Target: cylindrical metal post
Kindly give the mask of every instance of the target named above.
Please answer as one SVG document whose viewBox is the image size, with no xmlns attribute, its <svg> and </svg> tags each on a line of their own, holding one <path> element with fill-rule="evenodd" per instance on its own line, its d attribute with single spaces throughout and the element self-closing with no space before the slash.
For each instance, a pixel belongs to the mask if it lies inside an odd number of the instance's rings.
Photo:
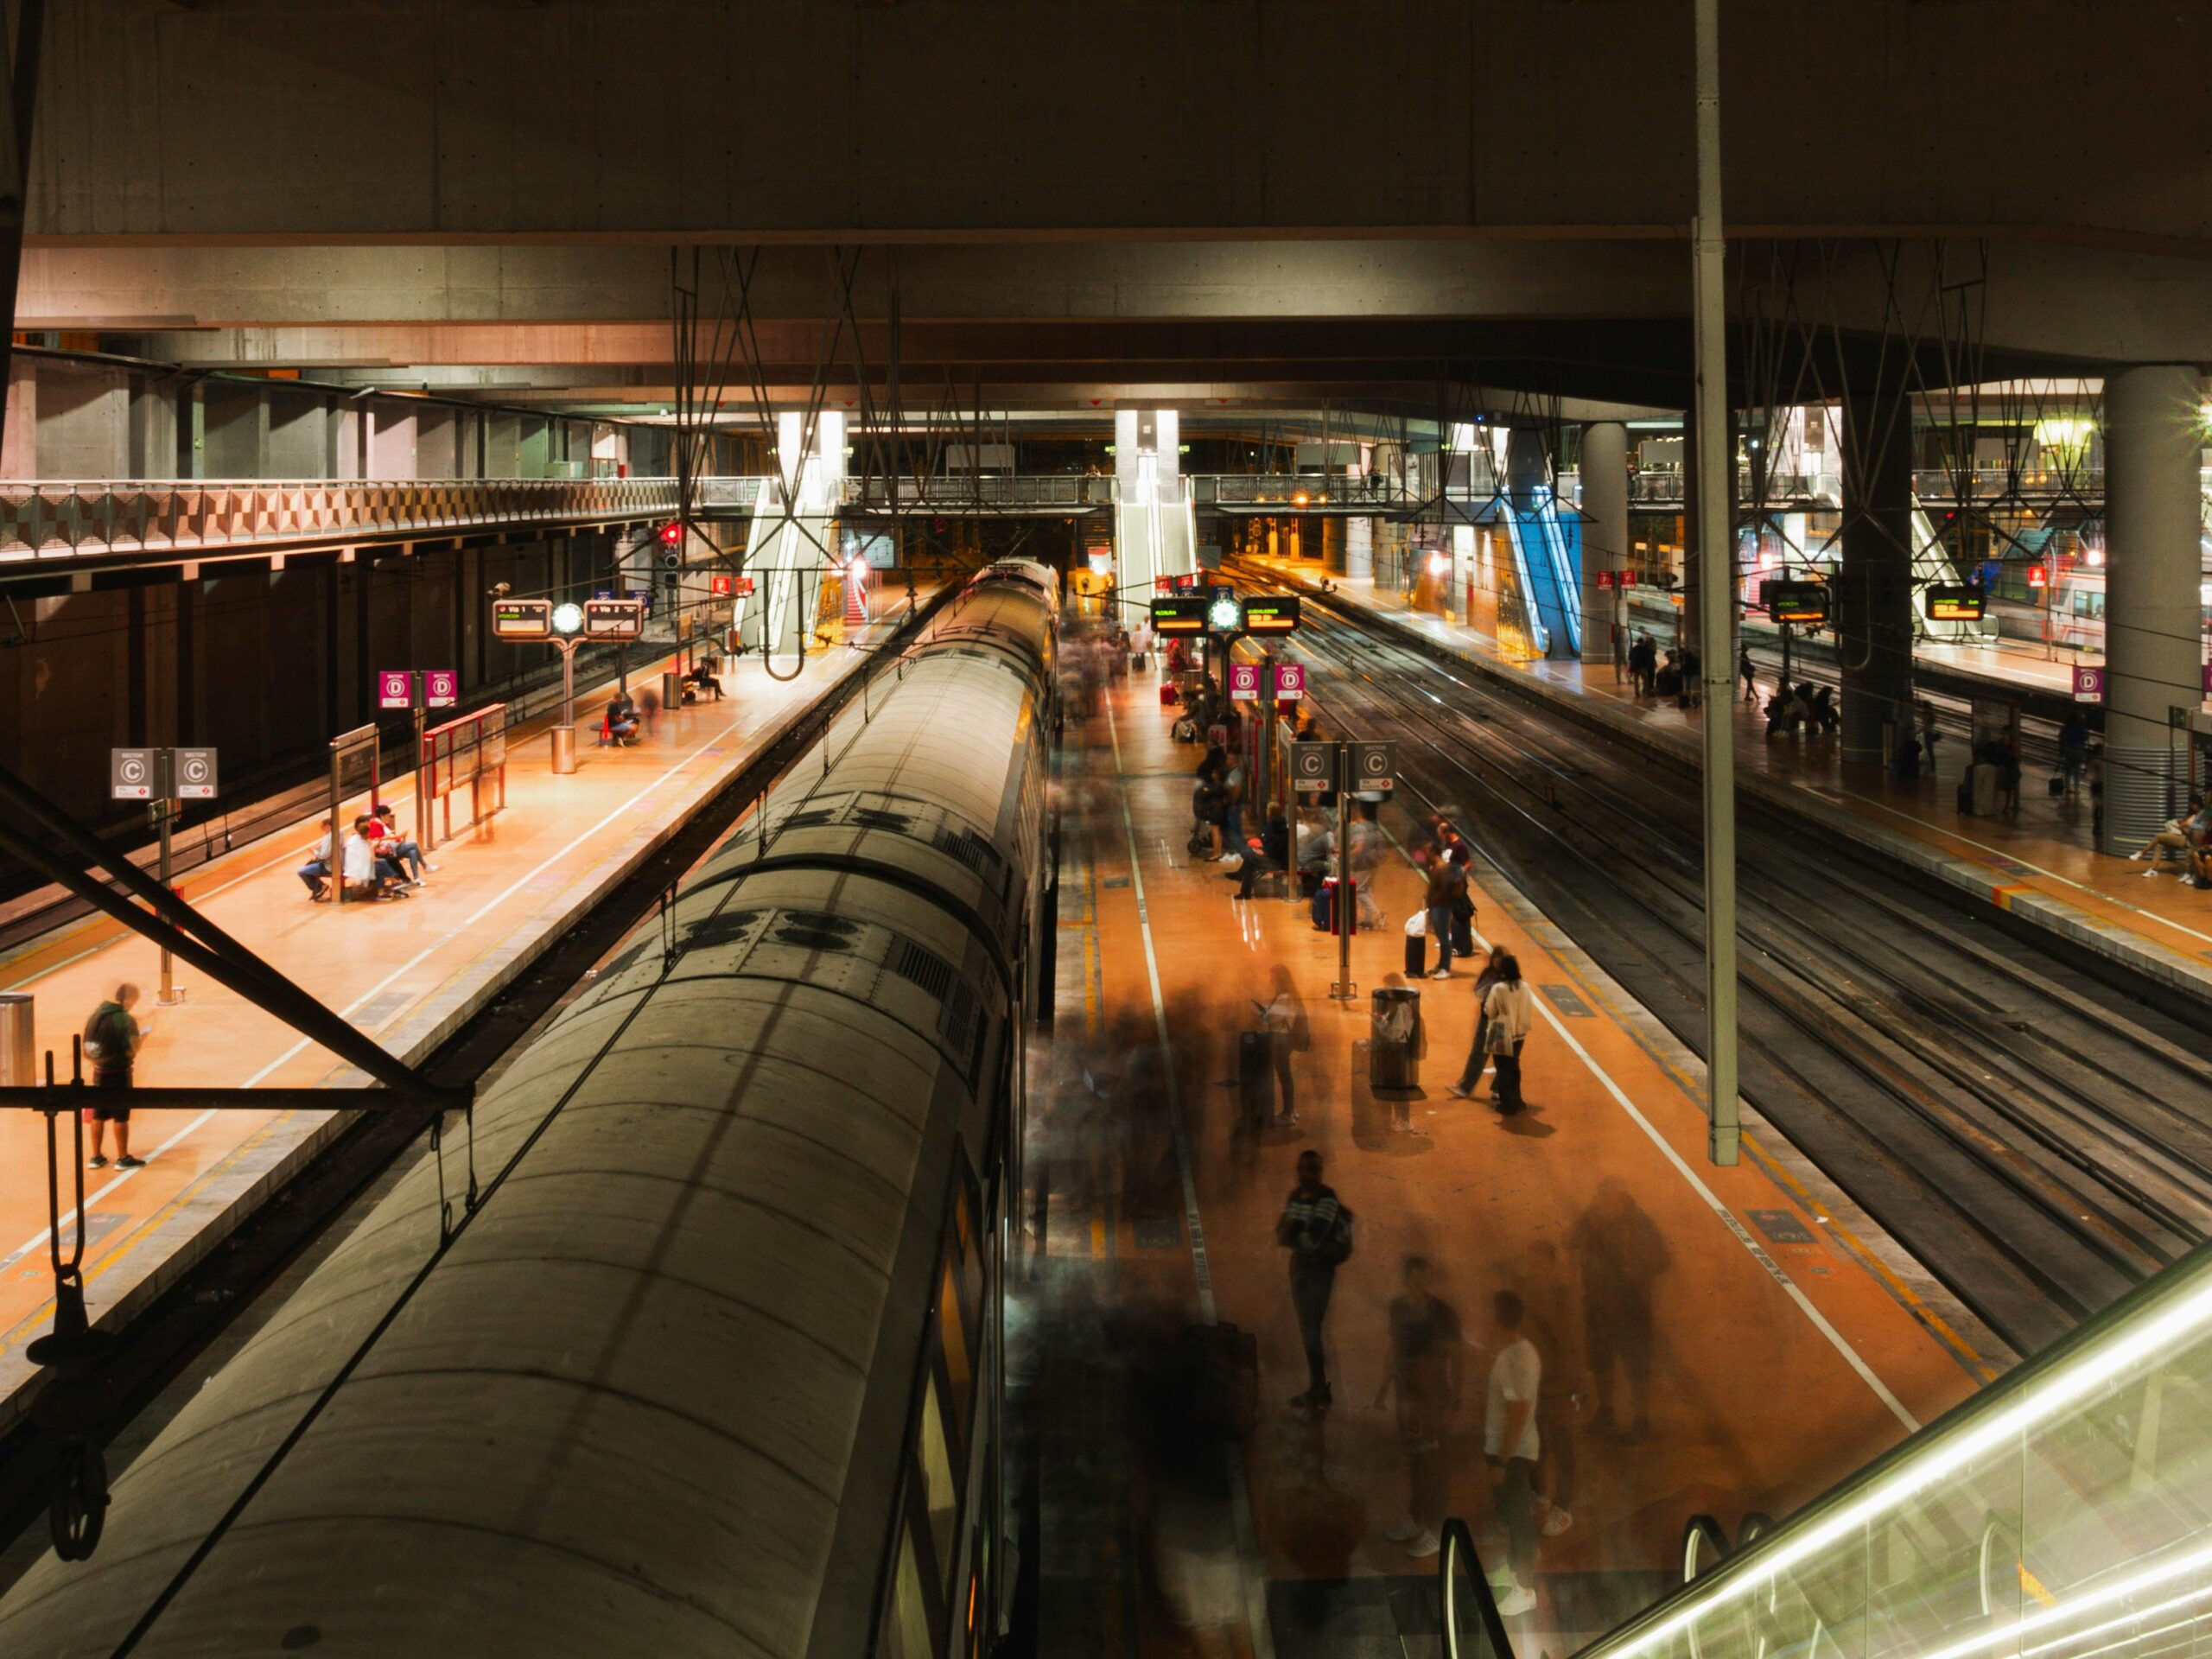
<svg viewBox="0 0 2212 1659">
<path fill-rule="evenodd" d="M 159 830 L 158 880 L 164 890 L 171 889 L 173 872 L 172 803 L 165 799 L 156 804 Z M 172 1005 L 176 1000 L 173 977 L 173 958 L 171 951 L 165 945 L 160 952 L 158 1003 L 164 1007 Z"/>
<path fill-rule="evenodd" d="M 425 853 L 435 849 L 426 765 L 427 709 L 418 690 L 414 713 L 415 768 L 415 831 L 418 843 Z M 418 675 L 416 683 L 420 686 L 421 679 Z"/>
<path fill-rule="evenodd" d="M 324 847 L 327 852 L 327 878 L 331 884 L 333 903 L 340 906 L 345 902 L 345 881 L 343 863 L 344 846 L 338 827 L 342 810 L 342 798 L 340 778 L 341 762 L 338 752 L 334 747 L 331 756 L 328 798 L 328 827 L 325 833 Z"/>
<path fill-rule="evenodd" d="M 552 770 L 557 775 L 569 775 L 575 772 L 575 738 L 574 721 L 574 642 L 559 642 L 563 663 L 563 697 L 561 722 L 551 733 Z"/>
<path fill-rule="evenodd" d="M 1732 475 L 1726 353 L 1725 269 L 1720 167 L 1719 0 L 1696 0 L 1694 10 L 1697 213 L 1693 238 L 1696 358 L 1694 444 L 1700 511 L 1697 522 L 1703 747 L 1709 1155 L 1715 1166 L 1738 1162 L 1733 709 L 1733 660 L 1730 650 L 1732 601 Z"/>
<path fill-rule="evenodd" d="M 0 1086 L 18 1087 L 34 1086 L 39 1080 L 35 1075 L 35 997 L 27 992 L 0 993 Z"/>
<path fill-rule="evenodd" d="M 1349 1001 L 1357 995 L 1350 970 L 1350 940 L 1357 913 L 1350 857 L 1351 796 L 1348 747 L 1340 741 L 1336 747 L 1336 775 L 1338 827 L 1338 887 L 1332 909 L 1332 921 L 1338 939 L 1338 982 L 1332 987 L 1332 997 Z"/>
</svg>

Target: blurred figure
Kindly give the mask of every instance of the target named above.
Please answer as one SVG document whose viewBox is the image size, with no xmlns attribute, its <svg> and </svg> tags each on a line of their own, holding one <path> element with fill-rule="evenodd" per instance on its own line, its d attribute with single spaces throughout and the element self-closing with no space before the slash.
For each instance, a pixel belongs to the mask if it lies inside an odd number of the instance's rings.
<svg viewBox="0 0 2212 1659">
<path fill-rule="evenodd" d="M 1431 1268 L 1425 1257 L 1410 1255 L 1402 1268 L 1402 1293 L 1391 1301 L 1388 1313 L 1391 1362 L 1374 1402 L 1379 1411 L 1392 1390 L 1395 1390 L 1397 1428 L 1408 1459 L 1408 1518 L 1383 1535 L 1417 1559 L 1437 1554 L 1447 1497 L 1443 1443 L 1446 1421 L 1458 1404 L 1461 1386 L 1463 1335 L 1456 1311 L 1430 1292 Z"/>
<path fill-rule="evenodd" d="M 1262 1009 L 1262 1022 L 1269 1037 L 1270 1057 L 1276 1082 L 1277 1101 L 1272 1127 L 1295 1127 L 1300 1121 L 1296 1109 L 1292 1055 L 1311 1048 L 1310 1024 L 1305 1006 L 1288 965 L 1277 963 L 1273 970 L 1274 996 Z M 1302 1178 L 1305 1165 L 1302 1158 L 1300 1165 Z"/>
<path fill-rule="evenodd" d="M 1256 1355 L 1251 1338 L 1228 1325 L 1175 1327 L 1164 1309 L 1141 1313 L 1138 1331 L 1126 1338 L 1131 1419 L 1135 1433 L 1154 1584 L 1171 1618 L 1200 1656 L 1233 1655 L 1244 1617 L 1243 1573 L 1236 1547 L 1229 1469 L 1230 1447 L 1250 1432 L 1255 1411 Z"/>
<path fill-rule="evenodd" d="M 1249 899 L 1258 880 L 1267 874 L 1287 871 L 1290 860 L 1290 830 L 1281 802 L 1269 802 L 1261 836 L 1260 849 L 1256 854 L 1247 854 L 1237 873 L 1239 899 Z"/>
<path fill-rule="evenodd" d="M 1317 1150 L 1301 1152 L 1297 1165 L 1298 1183 L 1289 1196 L 1276 1228 L 1276 1243 L 1287 1249 L 1292 1297 L 1308 1365 L 1309 1387 L 1289 1403 L 1316 1416 L 1325 1414 L 1332 1402 L 1326 1376 L 1324 1346 L 1325 1323 L 1336 1269 L 1351 1255 L 1351 1215 L 1322 1179 L 1323 1160 Z"/>
<path fill-rule="evenodd" d="M 656 732 L 661 710 L 661 700 L 658 691 L 650 687 L 639 693 L 637 699 L 646 735 L 651 736 Z"/>
<path fill-rule="evenodd" d="M 1534 1510 L 1534 1472 L 1541 1446 L 1535 1411 L 1541 1384 L 1542 1363 L 1536 1349 L 1521 1331 L 1524 1312 L 1521 1298 L 1512 1290 L 1500 1290 L 1493 1299 L 1493 1325 L 1501 1346 L 1490 1370 L 1485 1406 L 1484 1455 L 1492 1474 L 1494 1511 L 1508 1538 L 1506 1563 L 1491 1579 L 1500 1615 L 1510 1617 L 1530 1611 L 1536 1604 L 1533 1586 L 1538 1540 Z"/>
<path fill-rule="evenodd" d="M 1493 1058 L 1488 1047 L 1490 1024 L 1485 1007 L 1491 990 L 1503 980 L 1503 962 L 1510 955 L 1503 944 L 1493 943 L 1475 983 L 1474 996 L 1478 1018 L 1472 1043 L 1459 1080 L 1446 1090 L 1454 1098 L 1469 1098 Z"/>
<path fill-rule="evenodd" d="M 1619 1179 L 1609 1177 L 1602 1183 L 1590 1209 L 1569 1230 L 1567 1247 L 1578 1255 L 1582 1279 L 1586 1352 L 1593 1379 L 1598 1409 L 1591 1427 L 1599 1433 L 1637 1444 L 1648 1437 L 1654 1333 L 1655 1281 L 1669 1268 L 1672 1260 L 1662 1235 Z M 1624 1428 L 1615 1408 L 1616 1373 L 1625 1373 L 1633 1398 L 1633 1414 Z"/>
</svg>

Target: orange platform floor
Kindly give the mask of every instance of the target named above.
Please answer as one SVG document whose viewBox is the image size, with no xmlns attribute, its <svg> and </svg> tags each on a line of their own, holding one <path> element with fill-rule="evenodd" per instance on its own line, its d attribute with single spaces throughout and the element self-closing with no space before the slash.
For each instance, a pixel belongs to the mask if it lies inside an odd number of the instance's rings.
<svg viewBox="0 0 2212 1659">
<path fill-rule="evenodd" d="M 505 809 L 479 824 L 436 846 L 427 884 L 403 900 L 315 905 L 296 872 L 320 836 L 319 819 L 211 861 L 181 883 L 186 899 L 232 935 L 397 1055 L 417 1060 L 519 973 L 829 686 L 866 662 L 865 651 L 835 645 L 791 683 L 775 681 L 752 658 L 723 664 L 724 698 L 660 715 L 656 731 L 634 747 L 596 747 L 591 729 L 613 682 L 578 691 L 577 771 L 563 778 L 550 772 L 550 716 L 511 733 Z M 85 1275 L 92 1318 L 111 1328 L 209 1249 L 263 1192 L 285 1178 L 336 1127 L 331 1112 L 140 1111 L 130 1124 L 132 1150 L 148 1160 L 143 1169 L 86 1171 Z M 141 1085 L 243 1088 L 365 1081 L 273 1016 L 179 963 L 180 1003 L 157 1007 L 158 950 L 147 940 L 100 917 L 62 928 L 0 959 L 0 988 L 35 996 L 37 1042 L 67 1077 L 70 1039 L 120 981 L 142 988 L 135 1014 L 148 1031 L 135 1071 Z M 0 1420 L 14 1414 L 35 1391 L 23 1347 L 48 1329 L 52 1315 L 45 1128 L 35 1113 L 0 1113 Z M 410 830 L 417 819 L 409 778 L 381 791 Z M 655 682 L 663 663 L 648 660 L 632 673 L 633 689 Z M 75 1230 L 67 1169 L 63 1170 L 64 1244 Z"/>
<path fill-rule="evenodd" d="M 1046 1111 L 1033 1135 L 1050 1191 L 1047 1262 L 1032 1327 L 1058 1332 L 1039 1370 L 1047 1652 L 1095 1651 L 1140 1634 L 1151 1651 L 1188 1651 L 1166 1598 L 1209 1548 L 1239 1559 L 1243 1618 L 1198 1651 L 1320 1652 L 1319 1641 L 1392 1635 L 1390 1600 L 1433 1568 L 1383 1535 L 1408 1516 L 1408 1470 L 1390 1408 L 1376 1401 L 1388 1364 L 1387 1310 L 1408 1254 L 1427 1255 L 1465 1333 L 1462 1401 L 1444 1439 L 1450 1511 L 1472 1522 L 1486 1562 L 1498 1559 L 1480 1442 L 1495 1291 L 1519 1291 L 1546 1366 L 1547 1476 L 1573 1524 L 1541 1543 L 1536 1610 L 1513 1623 L 1520 1652 L 1565 1654 L 1663 1590 L 1691 1514 L 1785 1513 L 1962 1399 L 2013 1358 L 1746 1107 L 1746 1159 L 1730 1169 L 1707 1162 L 1701 1065 L 1512 890 L 1478 885 L 1477 934 L 1512 947 L 1537 992 L 1522 1116 L 1446 1095 L 1473 1037 L 1472 968 L 1449 982 L 1418 981 L 1429 1046 L 1402 1130 L 1365 1082 L 1370 991 L 1403 980 L 1402 919 L 1421 893 L 1412 865 L 1395 858 L 1376 885 L 1388 921 L 1351 942 L 1356 1000 L 1332 1001 L 1338 941 L 1312 926 L 1307 906 L 1277 896 L 1238 901 L 1224 870 L 1186 852 L 1195 748 L 1173 744 L 1152 674 L 1116 684 L 1103 715 L 1067 727 L 1061 766 L 1060 993 Z M 1259 1414 L 1209 1545 L 1117 1443 L 1116 1430 L 1143 1438 L 1113 1376 L 1160 1321 L 1232 1322 L 1258 1339 Z M 1606 1238 L 1640 1235 L 1646 1221 L 1662 1240 L 1648 1440 L 1628 1446 L 1599 1432 L 1585 1332 Z M 1306 1375 L 1275 1223 L 1306 1147 L 1357 1217 L 1357 1254 L 1339 1272 L 1326 1325 L 1335 1406 L 1318 1422 L 1290 1407 Z M 1309 1013 L 1312 1046 L 1294 1059 L 1300 1128 L 1239 1129 L 1236 1043 L 1286 970 Z M 1411 827 L 1391 808 L 1383 827 L 1402 840 Z M 1600 1200 L 1625 1194 L 1630 1220 Z"/>
<path fill-rule="evenodd" d="M 1963 734 L 1946 733 L 1938 743 L 1936 771 L 1911 782 L 1895 779 L 1878 766 L 1843 765 L 1834 737 L 1768 736 L 1763 715 L 1740 697 L 1734 705 L 1738 774 L 1745 789 L 1792 792 L 1837 828 L 2092 950 L 2109 952 L 2163 981 L 2212 997 L 2212 897 L 2180 880 L 2180 863 L 2152 865 L 2094 851 L 2089 798 L 2050 796 L 2047 770 L 2026 770 L 2016 816 L 1962 815 L 1956 807 L 1956 789 L 1968 755 Z M 1577 698 L 1654 739 L 1694 752 L 1701 741 L 1700 714 L 1662 700 L 1634 697 L 1624 671 L 1570 660 L 1516 661 L 1498 652 L 1494 639 L 1363 580 L 1329 578 L 1343 601 L 1382 612 L 1494 671 L 1513 674 L 1557 695 Z M 1245 560 L 1301 586 L 1318 586 L 1314 567 L 1276 560 Z M 1762 695 L 1773 690 L 1774 670 L 1762 664 Z"/>
</svg>

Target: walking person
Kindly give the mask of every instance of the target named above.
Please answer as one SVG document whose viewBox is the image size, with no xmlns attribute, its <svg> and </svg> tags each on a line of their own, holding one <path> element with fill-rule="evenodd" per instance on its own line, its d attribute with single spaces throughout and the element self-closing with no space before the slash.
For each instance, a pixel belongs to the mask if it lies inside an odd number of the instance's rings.
<svg viewBox="0 0 2212 1659">
<path fill-rule="evenodd" d="M 2087 757 L 2089 734 L 2083 713 L 2077 709 L 2071 711 L 2058 734 L 2057 743 L 2063 796 L 2069 800 L 2079 798 Z"/>
<path fill-rule="evenodd" d="M 1756 703 L 1758 697 L 1756 671 L 1746 642 L 1739 645 L 1739 652 L 1737 667 L 1738 677 L 1744 685 L 1744 701 Z"/>
<path fill-rule="evenodd" d="M 1618 1177 L 1602 1181 L 1590 1209 L 1568 1229 L 1567 1247 L 1579 1257 L 1582 1280 L 1586 1351 L 1594 1387 L 1597 1410 L 1591 1427 L 1597 1433 L 1636 1445 L 1648 1439 L 1656 1323 L 1655 1282 L 1672 1263 L 1664 1236 Z M 1625 1422 L 1617 1407 L 1616 1379 L 1625 1376 L 1633 1404 Z"/>
<path fill-rule="evenodd" d="M 1503 951 L 1495 964 L 1499 979 L 1486 994 L 1483 1007 L 1485 1046 L 1496 1062 L 1497 1076 L 1492 1094 L 1502 1113 L 1510 1116 L 1524 1109 L 1521 1069 L 1522 1052 L 1533 1023 L 1533 995 L 1522 978 L 1520 965 L 1511 951 Z"/>
<path fill-rule="evenodd" d="M 128 1090 L 132 1087 L 135 1057 L 143 1041 L 143 1032 L 130 1012 L 139 995 L 138 987 L 127 982 L 119 984 L 111 998 L 101 1001 L 89 1018 L 83 1034 L 84 1053 L 92 1063 L 92 1086 L 99 1090 Z M 112 1122 L 115 1128 L 116 1167 L 125 1169 L 141 1168 L 144 1161 L 130 1153 L 130 1107 L 110 1096 L 100 1099 L 91 1108 L 93 1115 L 92 1150 L 87 1165 L 98 1169 L 109 1164 L 103 1147 L 106 1126 Z"/>
<path fill-rule="evenodd" d="M 1396 1427 L 1408 1461 L 1408 1518 L 1384 1535 L 1414 1558 L 1433 1557 L 1440 1548 L 1440 1533 L 1447 1502 L 1443 1445 L 1446 1426 L 1460 1397 L 1464 1339 L 1456 1312 L 1430 1290 L 1431 1267 L 1425 1257 L 1408 1255 L 1402 1268 L 1402 1293 L 1390 1302 L 1388 1313 L 1391 1362 L 1374 1400 L 1378 1411 L 1394 1389 L 1396 1395 Z"/>
<path fill-rule="evenodd" d="M 1935 708 L 1930 702 L 1922 698 L 1917 703 L 1916 711 L 1919 741 L 1923 753 L 1925 772 L 1932 778 L 1936 769 L 1936 747 L 1939 740 Z"/>
<path fill-rule="evenodd" d="M 1524 1310 L 1520 1296 L 1512 1290 L 1500 1290 L 1493 1299 L 1494 1328 L 1502 1345 L 1490 1369 L 1485 1402 L 1484 1455 L 1492 1477 L 1494 1513 L 1507 1535 L 1507 1560 L 1491 1580 L 1499 1613 L 1508 1618 L 1531 1611 L 1536 1605 L 1534 1581 L 1538 1535 L 1535 1513 L 1535 1471 L 1541 1445 L 1535 1415 L 1543 1374 L 1541 1355 L 1522 1331 Z"/>
<path fill-rule="evenodd" d="M 1276 1084 L 1276 1107 L 1271 1127 L 1295 1127 L 1300 1122 L 1296 1109 L 1292 1056 L 1311 1047 L 1310 1025 L 1307 1014 L 1288 965 L 1278 963 L 1274 969 L 1274 996 L 1262 1009 L 1262 1024 L 1269 1037 L 1270 1058 Z"/>
<path fill-rule="evenodd" d="M 1452 978 L 1450 969 L 1454 947 L 1453 927 L 1456 909 L 1467 895 L 1466 868 L 1440 848 L 1431 855 L 1424 905 L 1427 912 L 1428 937 L 1436 944 L 1439 963 L 1429 976 L 1434 981 Z"/>
<path fill-rule="evenodd" d="M 1308 1368 L 1308 1386 L 1290 1404 L 1316 1417 L 1325 1413 L 1332 1402 L 1324 1351 L 1325 1324 L 1336 1270 L 1352 1254 L 1351 1215 L 1322 1179 L 1323 1160 L 1318 1151 L 1302 1151 L 1297 1163 L 1298 1183 L 1289 1196 L 1276 1228 L 1276 1243 L 1287 1249 L 1292 1298 Z"/>
<path fill-rule="evenodd" d="M 1493 1058 L 1487 1048 L 1489 1021 L 1484 1009 L 1491 989 L 1502 982 L 1502 963 L 1510 955 L 1503 944 L 1493 943 L 1474 986 L 1474 999 L 1478 1015 L 1474 1038 L 1459 1080 L 1446 1090 L 1454 1098 L 1468 1098 Z"/>
</svg>

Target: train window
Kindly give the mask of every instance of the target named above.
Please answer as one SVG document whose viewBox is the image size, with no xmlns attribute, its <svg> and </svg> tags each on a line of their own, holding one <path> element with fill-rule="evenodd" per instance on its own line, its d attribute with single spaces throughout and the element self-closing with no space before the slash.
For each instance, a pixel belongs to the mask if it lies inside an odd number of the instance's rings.
<svg viewBox="0 0 2212 1659">
<path fill-rule="evenodd" d="M 964 1427 L 968 1421 L 972 1385 L 973 1362 L 955 1266 L 948 1262 L 942 1272 L 939 1294 L 940 1343 L 947 1380 L 950 1386 L 952 1416 L 956 1423 Z"/>
<path fill-rule="evenodd" d="M 911 1526 L 901 1528 L 898 1562 L 891 1588 L 891 1604 L 885 1611 L 878 1646 L 878 1659 L 934 1659 L 931 1623 L 913 1530 Z"/>
<path fill-rule="evenodd" d="M 933 1383 L 925 1389 L 921 1427 L 917 1449 L 922 1476 L 922 1491 L 939 1575 L 949 1575 L 954 1564 L 957 1503 L 954 1469 L 938 1389 Z"/>
</svg>

